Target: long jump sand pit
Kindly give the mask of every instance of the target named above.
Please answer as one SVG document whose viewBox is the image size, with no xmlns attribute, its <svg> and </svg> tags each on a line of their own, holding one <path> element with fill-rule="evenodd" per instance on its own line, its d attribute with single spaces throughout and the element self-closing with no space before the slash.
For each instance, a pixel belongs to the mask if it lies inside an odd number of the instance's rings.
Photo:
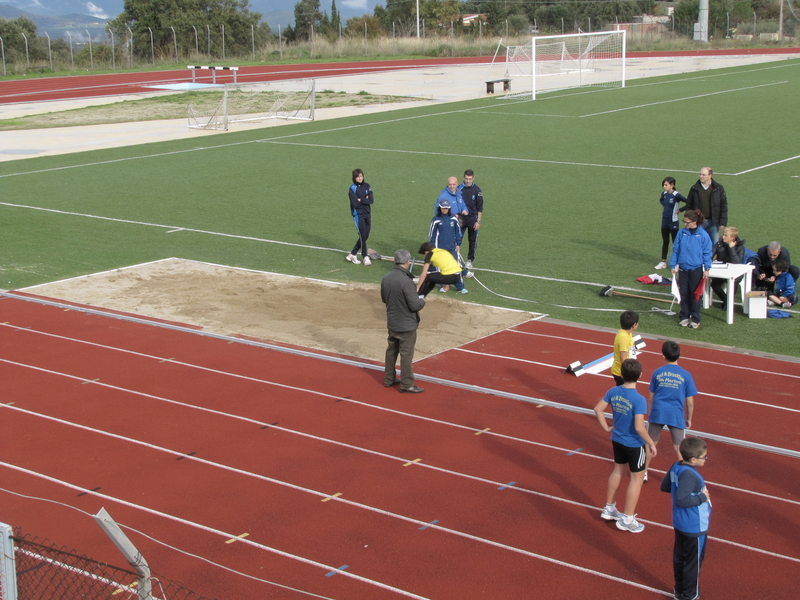
<svg viewBox="0 0 800 600">
<path fill-rule="evenodd" d="M 377 284 L 346 284 L 254 271 L 174 258 L 27 288 L 23 291 L 56 299 L 202 327 L 204 331 L 233 336 L 243 336 L 309 348 L 382 362 L 386 345 L 386 326 L 385 311 Z M 422 312 L 415 359 L 423 358 L 522 323 L 534 317 L 533 313 L 500 309 L 456 300 L 453 295 L 431 293 Z"/>
</svg>

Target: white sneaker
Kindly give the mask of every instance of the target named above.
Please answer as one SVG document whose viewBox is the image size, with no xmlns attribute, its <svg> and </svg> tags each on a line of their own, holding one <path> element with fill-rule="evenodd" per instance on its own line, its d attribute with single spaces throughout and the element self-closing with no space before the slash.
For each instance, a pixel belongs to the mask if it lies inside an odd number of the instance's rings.
<svg viewBox="0 0 800 600">
<path fill-rule="evenodd" d="M 349 254 L 346 256 L 346 260 L 353 263 L 354 264 L 361 264 L 361 263 L 357 256 L 353 254 Z"/>
<path fill-rule="evenodd" d="M 630 516 L 620 513 L 620 518 L 615 522 L 618 529 L 635 533 L 643 532 L 645 526 L 636 520 L 636 515 Z"/>
<path fill-rule="evenodd" d="M 370 266 L 372 264 L 370 258 L 367 256 L 365 256 L 363 260 L 363 264 L 366 266 Z"/>
<path fill-rule="evenodd" d="M 665 261 L 660 261 L 654 268 L 658 270 L 667 268 L 667 265 Z"/>
<path fill-rule="evenodd" d="M 473 268 L 473 264 L 471 260 L 468 260 L 465 265 L 465 266 L 467 269 L 471 269 Z"/>
<path fill-rule="evenodd" d="M 603 509 L 601 513 L 601 518 L 609 521 L 613 520 L 615 521 L 621 518 L 621 513 L 617 509 L 615 504 L 610 505 L 606 505 Z"/>
<path fill-rule="evenodd" d="M 684 319 L 679 322 L 679 326 L 684 327 L 688 327 L 690 323 L 690 319 Z"/>
<path fill-rule="evenodd" d="M 446 286 L 441 286 L 440 285 L 439 292 L 444 293 L 448 291 L 445 287 Z"/>
<path fill-rule="evenodd" d="M 469 293 L 467 289 L 461 289 L 463 290 L 459 290 L 458 293 L 465 294 Z"/>
<path fill-rule="evenodd" d="M 474 275 L 475 274 L 471 271 L 467 271 L 469 272 L 464 276 L 467 278 L 472 278 Z"/>
</svg>

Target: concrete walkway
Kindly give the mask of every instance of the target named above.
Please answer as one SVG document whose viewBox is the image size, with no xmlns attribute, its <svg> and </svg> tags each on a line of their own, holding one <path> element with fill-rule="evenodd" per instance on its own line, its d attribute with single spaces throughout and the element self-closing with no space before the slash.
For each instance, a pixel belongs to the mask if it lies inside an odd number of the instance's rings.
<svg viewBox="0 0 800 600">
<path fill-rule="evenodd" d="M 484 80 L 504 75 L 504 65 L 482 65 L 438 67 L 317 79 L 317 89 L 356 93 L 364 91 L 374 94 L 414 97 L 419 100 L 400 104 L 381 104 L 316 110 L 316 120 L 334 119 L 348 116 L 485 97 Z M 3 131 L 0 135 L 0 161 L 4 161 L 173 140 L 223 135 L 227 132 L 188 129 L 188 119 L 183 119 L 17 131 Z M 628 58 L 626 67 L 628 80 L 785 60 L 798 58 L 797 54 L 769 55 L 679 57 Z M 129 96 L 0 105 L 0 120 L 27 115 L 61 111 L 140 98 L 148 95 L 137 94 Z M 259 123 L 237 125 L 231 131 L 291 125 L 291 121 L 271 120 Z"/>
</svg>

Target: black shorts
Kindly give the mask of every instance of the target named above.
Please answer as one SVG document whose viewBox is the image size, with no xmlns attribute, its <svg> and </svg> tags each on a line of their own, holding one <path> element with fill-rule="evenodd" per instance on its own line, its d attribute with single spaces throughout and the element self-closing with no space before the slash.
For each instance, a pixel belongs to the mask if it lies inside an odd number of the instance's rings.
<svg viewBox="0 0 800 600">
<path fill-rule="evenodd" d="M 637 473 L 645 470 L 646 451 L 645 446 L 635 447 L 628 447 L 612 440 L 614 455 L 614 460 L 616 464 L 628 464 L 631 473 Z"/>
</svg>

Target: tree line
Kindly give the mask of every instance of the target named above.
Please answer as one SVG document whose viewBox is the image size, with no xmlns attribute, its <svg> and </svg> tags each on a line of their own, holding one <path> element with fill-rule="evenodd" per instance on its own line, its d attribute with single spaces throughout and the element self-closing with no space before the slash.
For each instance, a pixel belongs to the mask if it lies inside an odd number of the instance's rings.
<svg viewBox="0 0 800 600">
<path fill-rule="evenodd" d="M 578 27 L 584 31 L 603 29 L 610 24 L 631 22 L 632 18 L 639 15 L 665 14 L 664 4 L 651 0 L 504 0 L 419 0 L 419 14 L 421 26 L 427 36 L 476 34 L 478 28 L 484 35 L 521 35 L 536 29 L 549 33 L 574 32 Z M 311 41 L 313 36 L 322 36 L 330 40 L 341 35 L 355 37 L 416 36 L 417 27 L 416 0 L 387 0 L 385 5 L 378 4 L 372 13 L 353 18 L 342 24 L 335 0 L 331 0 L 330 15 L 321 9 L 320 0 L 300 0 L 294 7 L 295 25 L 283 32 L 287 41 Z M 720 38 L 728 37 L 732 24 L 778 19 L 781 4 L 772 0 L 710 0 L 709 20 L 710 34 Z M 673 4 L 676 30 L 690 35 L 699 14 L 699 0 L 679 0 Z M 463 25 L 462 17 L 468 14 L 484 15 L 480 25 Z"/>
<path fill-rule="evenodd" d="M 321 8 L 320 0 L 300 0 L 294 7 L 295 24 L 282 31 L 272 31 L 257 12 L 251 12 L 248 0 L 125 0 L 122 13 L 108 23 L 106 40 L 91 43 L 38 36 L 35 23 L 24 17 L 11 20 L 0 18 L 0 48 L 3 54 L 3 71 L 7 64 L 43 65 L 48 61 L 84 68 L 96 63 L 124 67 L 143 63 L 202 56 L 206 59 L 245 58 L 265 49 L 269 55 L 278 55 L 269 45 L 312 42 L 320 37 L 332 42 L 343 36 L 360 39 L 369 38 L 417 36 L 416 0 L 386 0 L 386 5 L 378 4 L 372 12 L 343 22 L 335 0 L 330 0 L 330 12 Z M 541 33 L 570 33 L 577 30 L 596 31 L 616 22 L 630 22 L 635 15 L 652 14 L 664 8 L 654 0 L 432 0 L 419 0 L 421 29 L 426 37 L 447 36 L 502 36 L 528 34 L 534 24 Z M 769 0 L 710 0 L 710 35 L 718 39 L 726 37 L 739 28 L 739 33 L 756 33 L 755 21 L 767 23 L 778 18 L 779 3 Z M 674 5 L 674 31 L 691 37 L 693 25 L 698 20 L 699 0 L 678 0 Z M 784 34 L 793 35 L 800 21 L 791 11 L 785 17 Z M 463 25 L 463 15 L 482 14 L 481 27 Z M 758 29 L 764 33 L 771 30 L 760 25 Z"/>
</svg>

